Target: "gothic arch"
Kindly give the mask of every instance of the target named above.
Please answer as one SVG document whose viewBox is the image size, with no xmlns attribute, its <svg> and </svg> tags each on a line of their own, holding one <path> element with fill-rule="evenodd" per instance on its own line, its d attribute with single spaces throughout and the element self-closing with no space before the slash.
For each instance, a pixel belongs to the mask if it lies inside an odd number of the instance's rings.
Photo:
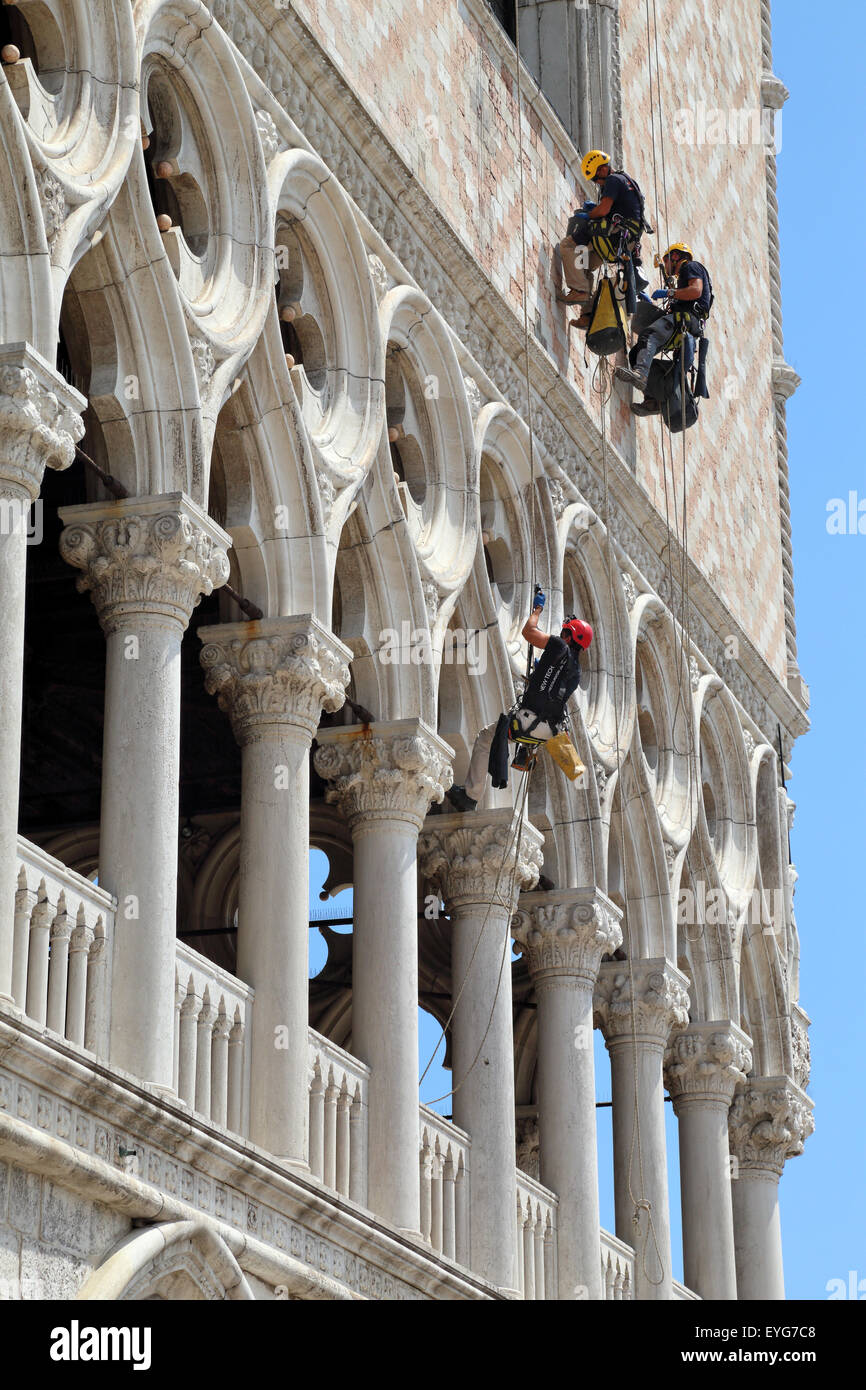
<svg viewBox="0 0 866 1390">
<path fill-rule="evenodd" d="M 78 1299 L 87 1301 L 202 1300 L 251 1301 L 255 1297 L 235 1257 L 221 1235 L 203 1221 L 183 1220 L 158 1225 L 132 1231 L 117 1244 L 97 1270 L 90 1275 L 78 1293 Z"/>
</svg>

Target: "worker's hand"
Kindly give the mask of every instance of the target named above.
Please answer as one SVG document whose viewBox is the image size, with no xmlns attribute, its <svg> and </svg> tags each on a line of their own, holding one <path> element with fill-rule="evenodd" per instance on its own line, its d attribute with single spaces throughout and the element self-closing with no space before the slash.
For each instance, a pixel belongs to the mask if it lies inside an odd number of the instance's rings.
<svg viewBox="0 0 866 1390">
<path fill-rule="evenodd" d="M 541 612 L 545 606 L 546 600 L 545 594 L 541 590 L 537 590 L 534 596 L 534 607 L 533 611 Z"/>
<path fill-rule="evenodd" d="M 595 209 L 597 205 L 595 202 L 589 201 L 585 201 L 583 205 L 583 212 L 587 214 Z"/>
<path fill-rule="evenodd" d="M 671 292 L 666 288 L 662 288 L 654 291 L 651 297 L 653 300 L 666 299 L 671 297 Z"/>
</svg>

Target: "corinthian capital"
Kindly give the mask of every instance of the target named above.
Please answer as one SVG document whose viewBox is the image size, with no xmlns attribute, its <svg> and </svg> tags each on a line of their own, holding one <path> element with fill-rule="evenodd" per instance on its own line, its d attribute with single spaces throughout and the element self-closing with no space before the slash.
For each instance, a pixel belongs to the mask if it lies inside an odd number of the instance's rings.
<svg viewBox="0 0 866 1390">
<path fill-rule="evenodd" d="M 609 1045 L 635 1040 L 665 1044 L 672 1032 L 684 1028 L 688 1021 L 688 982 L 685 976 L 665 958 L 621 963 L 613 962 L 601 965 L 594 1002 L 597 1021 Z"/>
<path fill-rule="evenodd" d="M 355 834 L 362 832 L 366 824 L 386 820 L 405 820 L 419 830 L 432 802 L 441 802 L 452 780 L 451 760 L 454 751 L 420 720 L 408 720 L 327 729 L 319 733 L 313 764 L 320 777 L 331 784 L 325 795 L 326 802 L 337 805 Z"/>
<path fill-rule="evenodd" d="M 438 816 L 426 827 L 419 846 L 419 863 L 422 875 L 437 886 L 448 907 L 457 907 L 493 903 L 512 914 L 520 891 L 536 884 L 543 860 L 541 833 L 526 820 L 520 828 L 513 825 L 513 811 L 506 808 L 492 812 Z"/>
<path fill-rule="evenodd" d="M 806 1138 L 813 1132 L 812 1103 L 804 1093 L 786 1077 L 748 1079 L 734 1097 L 729 1114 L 729 1141 L 731 1154 L 738 1160 L 740 1169 L 781 1176 L 786 1159 L 802 1153 Z"/>
<path fill-rule="evenodd" d="M 744 1081 L 752 1063 L 749 1038 L 731 1022 L 710 1022 L 698 1024 L 693 1023 L 672 1038 L 664 1059 L 665 1081 L 676 1109 L 680 1101 L 723 1102 L 726 1106 L 730 1104 L 736 1085 Z"/>
<path fill-rule="evenodd" d="M 568 976 L 579 977 L 591 986 L 595 983 L 603 955 L 613 953 L 622 943 L 621 912 L 605 894 L 594 888 L 579 888 L 554 892 L 539 892 L 524 897 L 512 923 L 512 934 L 527 963 L 532 978 L 537 983 L 549 977 Z"/>
<path fill-rule="evenodd" d="M 5 493 L 30 501 L 38 496 L 45 467 L 61 470 L 68 468 L 75 456 L 75 445 L 85 432 L 81 414 L 87 403 L 29 344 L 17 343 L 0 347 L 0 485 Z"/>
<path fill-rule="evenodd" d="M 323 709 L 332 713 L 343 705 L 350 676 L 348 665 L 352 652 L 311 615 L 260 620 L 252 634 L 249 623 L 201 627 L 198 634 L 204 645 L 200 655 L 207 691 L 217 696 L 220 708 L 229 715 L 237 741 L 242 745 L 278 734 L 288 724 L 301 726 L 311 737 L 316 730 Z"/>
<path fill-rule="evenodd" d="M 60 538 L 60 553 L 69 564 L 83 571 L 76 584 L 80 592 L 89 591 L 106 634 L 150 614 L 185 626 L 200 597 L 226 582 L 229 572 L 227 550 L 232 541 L 206 513 L 181 492 L 159 496 L 65 508 L 59 512 L 66 526 Z"/>
</svg>

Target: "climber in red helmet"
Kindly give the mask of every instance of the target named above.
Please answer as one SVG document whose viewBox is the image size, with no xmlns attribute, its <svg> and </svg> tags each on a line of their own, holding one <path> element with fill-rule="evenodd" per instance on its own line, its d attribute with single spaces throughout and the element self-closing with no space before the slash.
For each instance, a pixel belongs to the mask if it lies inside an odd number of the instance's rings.
<svg viewBox="0 0 866 1390">
<path fill-rule="evenodd" d="M 593 639 L 593 630 L 589 623 L 570 615 L 563 620 L 560 636 L 540 632 L 538 625 L 545 603 L 544 594 L 537 590 L 532 613 L 521 634 L 534 647 L 545 653 L 537 662 L 517 708 L 480 732 L 475 741 L 465 785 L 453 785 L 447 795 L 452 805 L 459 811 L 475 810 L 485 788 L 488 771 L 492 773 L 494 786 L 507 786 L 508 741 L 518 745 L 512 766 L 517 770 L 525 770 L 533 745 L 538 746 L 555 736 L 565 723 L 567 702 L 580 682 L 580 651 L 588 649 Z"/>
</svg>

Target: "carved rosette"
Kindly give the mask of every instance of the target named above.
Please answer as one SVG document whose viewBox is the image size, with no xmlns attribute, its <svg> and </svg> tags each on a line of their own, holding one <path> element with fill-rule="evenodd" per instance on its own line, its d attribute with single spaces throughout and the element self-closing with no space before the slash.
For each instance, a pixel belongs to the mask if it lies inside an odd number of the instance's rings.
<svg viewBox="0 0 866 1390">
<path fill-rule="evenodd" d="M 323 709 L 331 713 L 342 707 L 350 677 L 348 663 L 352 653 L 315 620 L 308 617 L 261 620 L 256 625 L 255 635 L 250 635 L 250 624 L 223 625 L 201 629 L 199 635 L 204 645 L 200 655 L 207 691 L 217 697 L 220 708 L 230 717 L 236 740 L 241 746 L 281 735 L 287 725 L 299 725 L 311 737 L 316 731 Z"/>
<path fill-rule="evenodd" d="M 60 553 L 69 564 L 82 571 L 76 585 L 81 593 L 89 590 L 105 633 L 112 633 L 133 620 L 149 615 L 175 621 L 185 628 L 202 594 L 209 594 L 229 578 L 227 550 L 231 540 L 209 517 L 187 499 L 178 494 L 158 498 L 130 499 L 129 503 L 65 508 L 60 513 L 67 525 L 60 538 Z"/>
<path fill-rule="evenodd" d="M 786 1076 L 748 1082 L 735 1094 L 729 1116 L 729 1140 L 731 1154 L 737 1158 L 740 1168 L 763 1172 L 780 1177 L 787 1158 L 801 1155 L 806 1139 L 815 1130 L 810 1101 Z"/>
<path fill-rule="evenodd" d="M 659 959 L 626 963 L 613 962 L 601 965 L 594 1001 L 596 1021 L 609 1044 L 637 1041 L 666 1045 L 671 1033 L 685 1028 L 688 1022 L 688 982 L 685 976 L 666 959 Z"/>
<path fill-rule="evenodd" d="M 374 822 L 404 820 L 419 830 L 432 802 L 441 802 L 452 781 L 451 759 L 453 751 L 420 722 L 408 720 L 387 724 L 377 724 L 350 731 L 339 729 L 322 731 L 314 758 L 314 766 L 319 776 L 331 784 L 325 795 L 326 802 L 337 805 L 355 834 Z"/>
<path fill-rule="evenodd" d="M 674 1036 L 665 1054 L 664 1067 L 665 1082 L 676 1110 L 679 1103 L 685 1101 L 717 1102 L 729 1106 L 737 1085 L 744 1082 L 752 1064 L 749 1041 L 740 1029 L 729 1023 L 691 1024 L 686 1030 Z"/>
<path fill-rule="evenodd" d="M 490 904 L 505 910 L 510 917 L 514 911 L 519 893 L 535 885 L 543 862 L 543 835 L 526 821 L 517 833 L 512 830 L 513 811 L 508 809 L 479 814 L 440 817 L 426 829 L 420 844 L 419 863 L 422 876 L 438 888 L 448 908 Z"/>
<path fill-rule="evenodd" d="M 75 455 L 75 445 L 85 431 L 79 411 L 48 386 L 31 367 L 4 363 L 0 357 L 0 485 L 5 493 L 30 501 L 38 498 L 45 466 L 62 471 L 71 465 Z M 85 401 L 58 379 L 71 398 L 83 408 Z"/>
<path fill-rule="evenodd" d="M 550 893 L 538 894 L 523 903 L 513 919 L 512 934 L 536 984 L 550 977 L 570 976 L 580 979 L 591 987 L 596 981 L 603 956 L 614 952 L 622 943 L 621 912 L 602 892 L 573 890 L 557 897 Z"/>
</svg>

